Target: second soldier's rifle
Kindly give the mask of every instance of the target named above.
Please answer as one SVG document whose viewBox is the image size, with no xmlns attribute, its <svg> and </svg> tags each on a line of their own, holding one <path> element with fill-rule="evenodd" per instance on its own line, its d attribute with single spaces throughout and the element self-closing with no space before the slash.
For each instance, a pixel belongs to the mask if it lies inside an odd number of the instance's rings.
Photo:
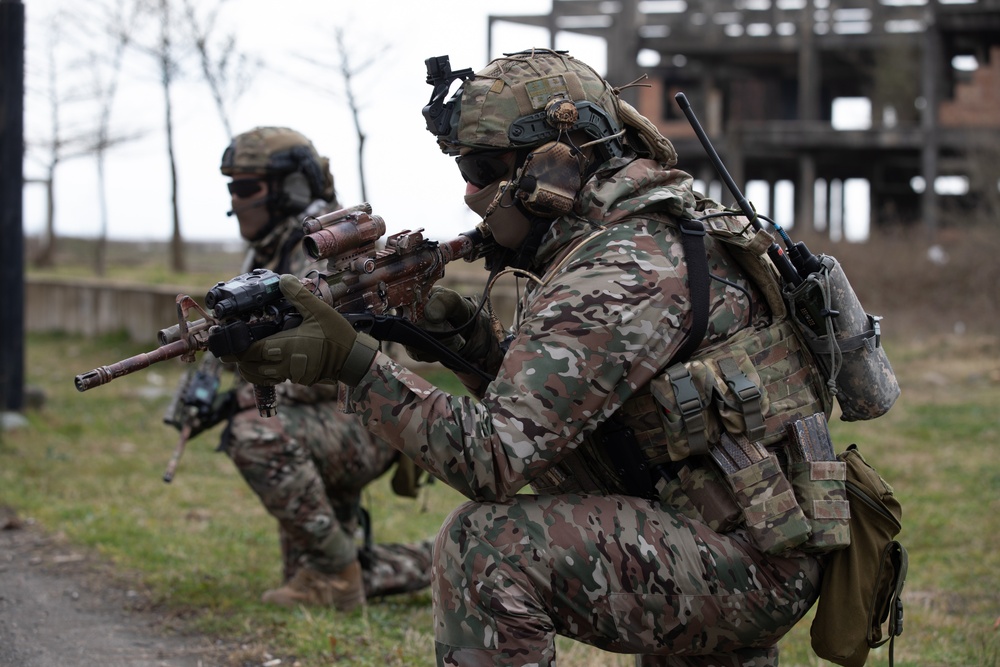
<svg viewBox="0 0 1000 667">
<path fill-rule="evenodd" d="M 483 374 L 441 343 L 437 337 L 413 324 L 420 319 L 431 286 L 444 275 L 446 263 L 460 259 L 472 262 L 490 253 L 494 242 L 487 232 L 478 227 L 444 243 L 423 238 L 422 230 L 407 230 L 388 236 L 381 250 L 376 244 L 386 232 L 386 223 L 365 204 L 305 219 L 303 247 L 315 259 L 328 259 L 326 272 L 316 272 L 301 280 L 311 291 L 341 313 L 359 331 L 367 333 L 374 338 L 432 350 L 466 372 Z M 205 309 L 187 294 L 177 296 L 177 324 L 159 332 L 159 348 L 75 376 L 76 389 L 83 392 L 165 360 L 178 357 L 193 363 L 196 351 L 209 350 L 217 357 L 240 354 L 255 341 L 301 324 L 301 315 L 279 290 L 279 275 L 267 269 L 256 269 L 211 287 L 205 296 Z M 276 414 L 276 394 L 273 386 L 254 385 L 257 407 L 263 417 Z M 195 321 L 188 320 L 192 310 L 203 316 Z"/>
<path fill-rule="evenodd" d="M 164 415 L 163 422 L 179 430 L 178 443 L 163 475 L 163 480 L 168 483 L 172 481 L 179 461 L 189 440 L 232 415 L 235 397 L 232 391 L 220 393 L 222 363 L 214 355 L 205 354 L 197 367 L 189 370 L 184 376 Z"/>
</svg>

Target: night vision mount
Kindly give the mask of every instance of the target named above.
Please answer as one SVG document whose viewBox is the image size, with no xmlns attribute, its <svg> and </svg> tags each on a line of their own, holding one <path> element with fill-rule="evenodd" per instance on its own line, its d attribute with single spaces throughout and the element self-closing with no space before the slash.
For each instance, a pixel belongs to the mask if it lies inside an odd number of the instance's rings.
<svg viewBox="0 0 1000 667">
<path fill-rule="evenodd" d="M 423 107 L 423 115 L 426 121 L 428 131 L 437 136 L 448 136 L 451 132 L 451 119 L 453 115 L 453 108 L 457 101 L 458 97 L 446 103 L 444 101 L 450 90 L 452 83 L 457 80 L 467 81 L 473 79 L 475 75 L 471 68 L 467 68 L 453 72 L 451 68 L 449 56 L 445 55 L 426 59 L 425 63 L 427 70 L 427 83 L 434 86 L 430 101 Z"/>
</svg>

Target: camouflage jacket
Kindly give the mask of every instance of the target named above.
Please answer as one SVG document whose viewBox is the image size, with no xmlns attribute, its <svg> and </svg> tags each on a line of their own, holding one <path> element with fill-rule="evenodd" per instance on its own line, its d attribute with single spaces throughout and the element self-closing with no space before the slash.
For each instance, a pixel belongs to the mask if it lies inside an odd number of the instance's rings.
<svg viewBox="0 0 1000 667">
<path fill-rule="evenodd" d="M 667 367 L 692 325 L 686 266 L 675 218 L 695 215 L 705 202 L 692 189 L 692 178 L 682 171 L 665 169 L 654 161 L 614 159 L 602 167 L 582 189 L 574 212 L 553 222 L 535 259 L 543 278 L 525 290 L 511 345 L 495 376 L 479 399 L 447 395 L 381 354 L 351 396 L 354 406 L 371 431 L 395 445 L 422 467 L 473 500 L 504 500 L 529 484 L 539 493 L 623 493 L 621 483 L 602 465 L 604 454 L 589 437 L 597 427 Z M 728 254 L 706 237 L 710 273 L 722 280 L 711 280 L 709 325 L 702 347 L 726 339 L 747 326 L 764 322 L 769 315 L 763 299 Z M 745 295 L 752 294 L 753 309 Z"/>
</svg>

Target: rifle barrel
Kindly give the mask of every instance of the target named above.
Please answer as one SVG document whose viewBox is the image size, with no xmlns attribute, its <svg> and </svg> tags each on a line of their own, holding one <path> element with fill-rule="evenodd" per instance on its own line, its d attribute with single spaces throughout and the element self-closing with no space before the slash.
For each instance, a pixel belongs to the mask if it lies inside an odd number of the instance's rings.
<svg viewBox="0 0 1000 667">
<path fill-rule="evenodd" d="M 110 365 L 99 367 L 87 372 L 76 376 L 74 382 L 78 391 L 82 392 L 92 388 L 106 384 L 114 379 L 146 368 L 155 363 L 180 356 L 191 349 L 185 340 L 181 339 L 159 347 L 149 352 L 139 354 Z"/>
</svg>

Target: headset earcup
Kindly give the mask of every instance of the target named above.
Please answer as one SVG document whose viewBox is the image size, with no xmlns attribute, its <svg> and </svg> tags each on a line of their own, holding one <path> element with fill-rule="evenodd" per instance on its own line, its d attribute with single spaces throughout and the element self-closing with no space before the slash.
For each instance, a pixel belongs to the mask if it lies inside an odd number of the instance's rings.
<svg viewBox="0 0 1000 667">
<path fill-rule="evenodd" d="M 577 149 L 560 142 L 551 142 L 536 149 L 529 155 L 521 169 L 517 180 L 518 188 L 515 195 L 529 212 L 545 218 L 556 218 L 571 211 L 578 193 L 582 185 L 582 157 Z"/>
<path fill-rule="evenodd" d="M 299 212 L 303 210 L 312 202 L 313 198 L 307 177 L 301 171 L 294 171 L 285 176 L 282 182 L 283 203 L 286 208 L 295 212 Z"/>
</svg>

